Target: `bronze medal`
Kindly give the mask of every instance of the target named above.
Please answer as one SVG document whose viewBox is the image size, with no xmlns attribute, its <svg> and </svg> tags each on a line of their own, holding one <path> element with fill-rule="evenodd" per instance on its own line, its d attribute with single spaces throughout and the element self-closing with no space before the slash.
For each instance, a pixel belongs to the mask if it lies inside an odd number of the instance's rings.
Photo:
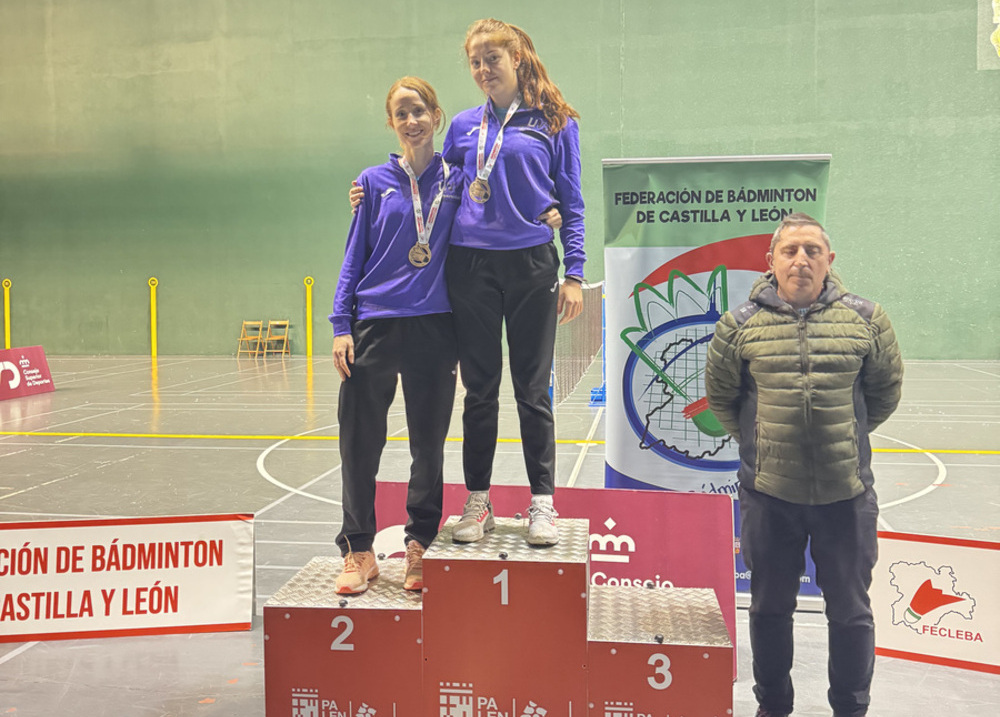
<svg viewBox="0 0 1000 717">
<path fill-rule="evenodd" d="M 428 265 L 431 259 L 431 250 L 427 244 L 416 243 L 410 250 L 408 257 L 411 264 L 415 267 L 422 268 Z"/>
<path fill-rule="evenodd" d="M 489 183 L 481 178 L 476 178 L 469 187 L 469 195 L 477 204 L 485 204 L 489 199 L 491 195 L 491 191 Z"/>
</svg>

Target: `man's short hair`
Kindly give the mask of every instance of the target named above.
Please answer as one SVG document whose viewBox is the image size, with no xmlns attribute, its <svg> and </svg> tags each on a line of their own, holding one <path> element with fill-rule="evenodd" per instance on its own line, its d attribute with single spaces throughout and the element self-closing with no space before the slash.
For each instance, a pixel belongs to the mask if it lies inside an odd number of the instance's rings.
<svg viewBox="0 0 1000 717">
<path fill-rule="evenodd" d="M 815 226 L 820 229 L 822 238 L 826 244 L 828 251 L 831 250 L 831 244 L 829 236 L 821 224 L 809 215 L 801 212 L 795 212 L 784 217 L 773 234 L 769 250 L 772 254 L 780 238 L 780 234 L 784 229 L 789 227 L 810 226 Z"/>
</svg>

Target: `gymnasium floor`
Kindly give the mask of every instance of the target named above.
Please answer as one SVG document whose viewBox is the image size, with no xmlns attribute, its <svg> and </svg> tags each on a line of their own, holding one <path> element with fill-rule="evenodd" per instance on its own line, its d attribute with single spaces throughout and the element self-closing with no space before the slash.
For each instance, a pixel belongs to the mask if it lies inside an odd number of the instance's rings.
<svg viewBox="0 0 1000 717">
<path fill-rule="evenodd" d="M 32 398 L 0 402 L 0 521 L 250 512 L 256 515 L 256 615 L 250 632 L 0 644 L 0 716 L 59 717 L 70 715 L 252 717 L 264 716 L 261 605 L 314 555 L 335 555 L 333 540 L 338 528 L 340 480 L 335 409 L 338 381 L 329 358 L 254 359 L 161 357 L 154 372 L 149 358 L 49 357 L 57 391 Z M 877 452 L 875 460 L 884 529 L 998 541 L 1000 532 L 1000 362 L 908 362 L 903 405 L 876 436 L 874 447 L 909 452 Z M 930 713 L 980 717 L 1000 715 L 1000 676 L 879 657 L 873 691 L 873 717 L 905 717 Z M 588 405 L 589 389 L 600 382 L 589 376 L 576 393 L 558 408 L 558 485 L 603 486 L 603 412 Z M 797 715 L 830 715 L 825 699 L 825 630 L 822 615 L 803 611 L 796 620 Z M 736 717 L 753 716 L 745 610 L 738 611 L 738 679 L 734 689 Z M 500 443 L 494 482 L 520 483 L 524 472 L 517 441 Z M 383 460 L 383 477 L 405 480 L 408 457 L 405 440 L 391 440 Z M 502 397 L 501 437 L 514 439 L 518 436 L 512 398 Z M 446 480 L 460 481 L 460 442 L 447 444 Z M 400 404 L 390 414 L 390 433 L 398 439 L 406 435 Z M 457 411 L 451 436 L 461 435 Z"/>
</svg>

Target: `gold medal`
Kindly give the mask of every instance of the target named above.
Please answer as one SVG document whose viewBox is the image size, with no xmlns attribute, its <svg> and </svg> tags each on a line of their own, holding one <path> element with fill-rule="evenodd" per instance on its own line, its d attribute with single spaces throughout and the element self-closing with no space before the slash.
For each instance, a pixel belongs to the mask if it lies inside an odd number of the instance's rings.
<svg viewBox="0 0 1000 717">
<path fill-rule="evenodd" d="M 478 178 L 473 181 L 469 187 L 469 194 L 473 201 L 479 204 L 485 204 L 489 199 L 491 195 L 491 191 L 489 183 L 485 179 Z"/>
<path fill-rule="evenodd" d="M 416 243 L 410 250 L 408 257 L 411 264 L 418 268 L 423 268 L 431 261 L 431 250 L 427 244 Z"/>
</svg>

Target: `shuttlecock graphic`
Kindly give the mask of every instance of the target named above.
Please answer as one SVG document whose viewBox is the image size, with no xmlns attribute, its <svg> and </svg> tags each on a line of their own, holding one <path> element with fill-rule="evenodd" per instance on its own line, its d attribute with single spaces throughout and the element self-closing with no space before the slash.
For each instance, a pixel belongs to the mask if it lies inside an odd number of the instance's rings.
<svg viewBox="0 0 1000 717">
<path fill-rule="evenodd" d="M 671 376 L 667 369 L 684 350 L 657 355 L 649 350 L 650 331 L 658 326 L 651 313 L 658 310 L 666 320 L 675 320 L 689 312 L 710 327 L 727 308 L 726 269 L 720 265 L 711 274 L 704 289 L 684 273 L 676 270 L 670 273 L 665 295 L 652 286 L 642 283 L 636 284 L 633 294 L 637 325 L 624 329 L 619 335 L 630 349 L 672 393 L 685 402 L 682 412 L 684 418 L 690 420 L 701 433 L 714 438 L 725 436 L 727 432 L 708 408 L 707 399 L 696 394 L 704 366 L 697 365 L 685 376 Z M 710 338 L 710 330 L 705 333 Z"/>
<path fill-rule="evenodd" d="M 926 579 L 918 588 L 905 612 L 904 617 L 905 622 L 912 625 L 920 621 L 928 613 L 940 607 L 963 601 L 965 598 L 952 595 L 947 595 L 941 590 L 934 587 L 930 579 Z"/>
</svg>

